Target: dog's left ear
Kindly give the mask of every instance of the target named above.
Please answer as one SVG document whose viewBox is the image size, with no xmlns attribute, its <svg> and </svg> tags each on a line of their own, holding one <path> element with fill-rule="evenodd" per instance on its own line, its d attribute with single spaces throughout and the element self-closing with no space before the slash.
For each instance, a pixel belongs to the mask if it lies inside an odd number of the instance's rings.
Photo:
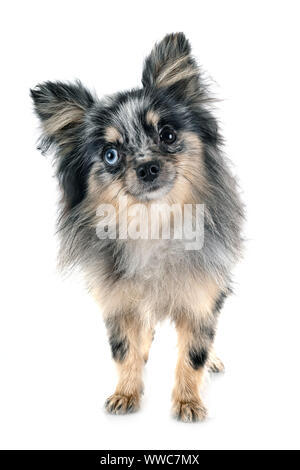
<svg viewBox="0 0 300 470">
<path fill-rule="evenodd" d="M 155 45 L 152 51 L 145 61 L 142 78 L 142 83 L 145 88 L 154 88 L 167 89 L 179 99 L 189 104 L 197 103 L 201 98 L 200 74 L 196 63 L 191 54 L 191 46 L 183 33 L 168 34 L 162 41 Z"/>
</svg>

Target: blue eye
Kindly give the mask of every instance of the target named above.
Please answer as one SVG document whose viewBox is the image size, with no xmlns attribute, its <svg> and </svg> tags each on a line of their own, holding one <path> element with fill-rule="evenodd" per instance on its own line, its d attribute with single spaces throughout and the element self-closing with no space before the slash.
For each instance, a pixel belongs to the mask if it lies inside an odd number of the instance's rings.
<svg viewBox="0 0 300 470">
<path fill-rule="evenodd" d="M 113 148 L 109 148 L 105 151 L 104 155 L 104 159 L 106 163 L 110 165 L 114 165 L 118 162 L 119 158 L 119 155 L 117 150 Z"/>
</svg>

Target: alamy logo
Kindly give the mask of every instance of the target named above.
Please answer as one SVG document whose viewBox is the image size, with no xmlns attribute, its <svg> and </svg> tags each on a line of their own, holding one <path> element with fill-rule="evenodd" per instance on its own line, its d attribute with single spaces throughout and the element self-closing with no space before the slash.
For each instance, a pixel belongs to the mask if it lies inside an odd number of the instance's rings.
<svg viewBox="0 0 300 470">
<path fill-rule="evenodd" d="M 181 240 L 184 244 L 185 250 L 201 250 L 204 242 L 204 204 L 186 204 L 182 205 L 178 204 L 157 203 L 145 204 L 140 203 L 128 205 L 128 200 L 126 196 L 119 198 L 117 205 L 107 204 L 103 204 L 99 205 L 96 213 L 97 217 L 96 234 L 101 239 L 107 239 L 156 240 Z"/>
</svg>

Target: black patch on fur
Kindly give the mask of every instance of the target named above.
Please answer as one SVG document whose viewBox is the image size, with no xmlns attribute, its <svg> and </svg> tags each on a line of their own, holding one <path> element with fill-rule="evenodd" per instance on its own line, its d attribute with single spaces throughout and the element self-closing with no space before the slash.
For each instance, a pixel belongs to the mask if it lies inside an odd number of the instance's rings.
<svg viewBox="0 0 300 470">
<path fill-rule="evenodd" d="M 112 354 L 113 359 L 119 362 L 123 362 L 125 358 L 129 348 L 128 342 L 126 338 L 122 339 L 119 337 L 111 336 L 109 339 L 109 343 L 111 348 Z"/>
<path fill-rule="evenodd" d="M 204 366 L 208 356 L 208 353 L 206 349 L 202 348 L 198 349 L 194 348 L 191 348 L 189 352 L 189 357 L 191 365 L 193 369 L 198 370 L 199 368 Z"/>
<path fill-rule="evenodd" d="M 193 127 L 192 131 L 198 133 L 201 139 L 204 143 L 216 146 L 220 145 L 224 142 L 219 132 L 218 125 L 217 121 L 210 111 L 203 107 L 199 107 L 194 110 L 192 118 Z M 207 161 L 207 155 L 203 154 Z"/>
<path fill-rule="evenodd" d="M 106 321 L 106 325 L 108 329 L 109 333 L 109 342 L 112 352 L 112 356 L 115 361 L 122 362 L 125 358 L 129 349 L 129 345 L 128 341 L 126 337 L 122 332 L 117 320 L 113 318 Z"/>
<path fill-rule="evenodd" d="M 207 338 L 211 341 L 213 341 L 215 336 L 215 328 L 212 326 L 203 326 L 201 327 L 200 336 L 203 337 Z"/>
<path fill-rule="evenodd" d="M 228 295 L 228 293 L 222 292 L 219 296 L 215 303 L 215 305 L 213 311 L 214 314 L 218 314 L 221 310 Z"/>
<path fill-rule="evenodd" d="M 72 151 L 61 160 L 58 169 L 58 177 L 64 192 L 68 209 L 71 209 L 80 203 L 85 197 L 87 189 L 87 181 L 91 166 L 91 162 L 86 157 L 86 156 L 77 151 Z"/>
</svg>

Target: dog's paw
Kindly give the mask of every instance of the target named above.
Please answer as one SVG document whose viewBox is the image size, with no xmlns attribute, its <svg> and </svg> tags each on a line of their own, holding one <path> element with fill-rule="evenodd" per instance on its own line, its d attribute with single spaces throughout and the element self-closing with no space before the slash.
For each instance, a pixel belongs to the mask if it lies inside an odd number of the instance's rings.
<svg viewBox="0 0 300 470">
<path fill-rule="evenodd" d="M 222 373 L 225 371 L 225 367 L 223 363 L 217 356 L 214 355 L 208 359 L 207 366 L 209 371 L 215 373 Z"/>
<path fill-rule="evenodd" d="M 107 399 L 105 403 L 105 407 L 108 412 L 112 414 L 118 414 L 116 415 L 123 414 L 132 413 L 138 410 L 140 406 L 140 400 L 138 394 L 126 396 L 116 393 Z"/>
<path fill-rule="evenodd" d="M 199 401 L 187 402 L 177 401 L 179 402 L 174 402 L 173 407 L 173 413 L 174 417 L 180 421 L 187 423 L 201 421 L 205 420 L 207 416 L 207 411 L 203 404 Z"/>
</svg>

